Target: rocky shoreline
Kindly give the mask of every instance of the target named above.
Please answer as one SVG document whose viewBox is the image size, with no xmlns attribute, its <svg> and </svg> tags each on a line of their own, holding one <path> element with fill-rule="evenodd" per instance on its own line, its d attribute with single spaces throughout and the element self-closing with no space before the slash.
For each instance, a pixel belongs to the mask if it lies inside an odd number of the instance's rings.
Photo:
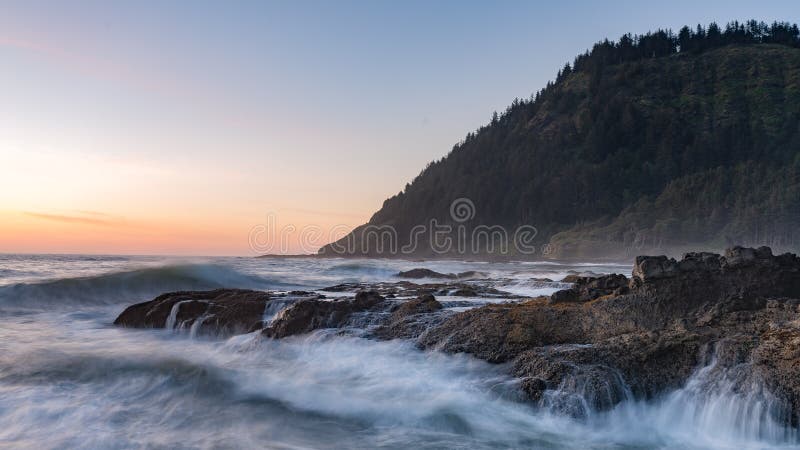
<svg viewBox="0 0 800 450">
<path fill-rule="evenodd" d="M 493 363 L 506 363 L 530 401 L 580 418 L 594 410 L 606 410 L 627 399 L 650 399 L 683 386 L 696 370 L 713 359 L 715 377 L 740 390 L 763 389 L 776 399 L 778 419 L 797 427 L 800 414 L 800 258 L 792 254 L 774 256 L 769 248 L 733 248 L 720 255 L 709 253 L 688 253 L 679 261 L 662 256 L 637 256 L 630 277 L 618 274 L 595 276 L 571 276 L 556 287 L 568 287 L 548 296 L 527 299 L 503 291 L 480 279 L 480 274 L 437 274 L 422 270 L 412 271 L 413 278 L 436 279 L 435 283 L 394 282 L 370 284 L 342 284 L 317 291 L 269 292 L 228 289 L 163 294 L 151 301 L 128 307 L 115 321 L 116 325 L 140 328 L 183 328 L 193 333 L 224 336 L 259 331 L 267 339 L 278 339 L 328 328 L 370 339 L 412 339 L 421 350 L 466 353 Z M 493 302 L 476 306 L 474 299 L 490 298 Z"/>
</svg>

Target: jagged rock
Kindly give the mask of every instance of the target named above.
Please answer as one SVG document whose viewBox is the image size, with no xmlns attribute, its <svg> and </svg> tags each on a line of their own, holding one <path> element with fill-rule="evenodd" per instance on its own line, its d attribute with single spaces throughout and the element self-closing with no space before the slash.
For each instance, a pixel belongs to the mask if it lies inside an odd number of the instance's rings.
<svg viewBox="0 0 800 450">
<path fill-rule="evenodd" d="M 725 266 L 730 267 L 745 266 L 754 264 L 758 261 L 769 261 L 773 256 L 771 249 L 769 247 L 747 248 L 736 246 L 725 251 Z"/>
<path fill-rule="evenodd" d="M 563 283 L 576 283 L 579 279 L 584 278 L 582 275 L 578 274 L 568 274 L 568 275 L 564 277 L 561 281 Z"/>
<path fill-rule="evenodd" d="M 444 306 L 430 294 L 425 294 L 415 299 L 406 301 L 394 307 L 387 323 L 380 326 L 373 332 L 374 336 L 384 339 L 390 339 L 405 338 L 403 339 L 415 338 L 435 324 L 442 321 L 445 316 L 435 313 L 440 313 Z"/>
<path fill-rule="evenodd" d="M 685 254 L 682 260 L 678 263 L 678 267 L 681 272 L 717 271 L 721 266 L 722 258 L 717 254 L 706 252 L 691 252 Z"/>
<path fill-rule="evenodd" d="M 612 274 L 598 277 L 577 277 L 573 278 L 574 286 L 568 289 L 558 291 L 551 295 L 550 301 L 554 304 L 558 303 L 573 302 L 588 302 L 604 296 L 615 294 L 620 295 L 628 292 L 628 279 L 624 275 L 616 274 Z"/>
<path fill-rule="evenodd" d="M 584 278 L 588 278 L 602 276 L 602 274 L 598 274 L 590 271 L 579 272 L 571 270 L 561 281 L 563 283 L 575 283 L 577 279 Z"/>
<path fill-rule="evenodd" d="M 375 291 L 361 291 L 352 299 L 328 300 L 310 299 L 298 301 L 280 312 L 272 321 L 270 325 L 262 331 L 264 335 L 273 338 L 281 338 L 294 335 L 307 333 L 320 328 L 336 328 L 344 325 L 353 313 L 365 311 L 374 307 L 386 299 Z"/>
<path fill-rule="evenodd" d="M 412 314 L 428 313 L 443 309 L 441 303 L 437 301 L 433 295 L 425 294 L 416 299 L 404 302 L 396 309 L 392 313 L 392 321 L 402 319 Z"/>
<path fill-rule="evenodd" d="M 373 290 L 388 298 L 401 297 L 416 297 L 426 294 L 433 294 L 439 296 L 451 296 L 486 297 L 512 299 L 524 298 L 522 296 L 503 291 L 484 284 L 474 284 L 459 282 L 449 282 L 418 284 L 407 281 L 388 283 L 346 283 L 320 289 L 327 292 L 355 292 L 361 290 Z"/>
<path fill-rule="evenodd" d="M 263 329 L 264 336 L 280 338 L 324 328 L 359 329 L 362 336 L 384 339 L 414 339 L 421 348 L 468 353 L 493 363 L 507 363 L 530 399 L 545 407 L 578 416 L 587 415 L 587 409 L 609 409 L 626 397 L 649 398 L 682 385 L 699 364 L 714 356 L 714 369 L 744 391 L 762 383 L 788 411 L 787 419 L 797 426 L 800 415 L 800 258 L 792 254 L 773 256 L 770 249 L 731 248 L 722 256 L 711 253 L 688 253 L 679 261 L 662 256 L 637 256 L 630 281 L 622 275 L 574 276 L 572 288 L 519 303 L 492 304 L 458 313 L 446 309 L 431 293 L 453 294 L 469 288 L 481 296 L 501 292 L 480 283 L 443 283 L 419 285 L 409 282 L 377 283 L 374 290 L 362 290 L 350 299 L 325 300 L 313 293 L 272 294 L 241 290 L 171 293 L 128 308 L 114 322 L 119 325 L 139 327 L 194 326 L 201 331 L 228 334 L 261 328 L 266 305 L 277 305 L 278 298 L 287 305 Z M 327 289 L 334 293 L 369 287 L 365 284 L 347 284 Z M 414 298 L 410 300 L 386 299 L 388 295 Z"/>
<path fill-rule="evenodd" d="M 635 260 L 632 276 L 642 282 L 646 282 L 652 280 L 671 277 L 677 275 L 680 271 L 678 263 L 674 259 L 663 256 L 637 256 Z"/>
<path fill-rule="evenodd" d="M 547 296 L 539 298 L 518 304 L 493 304 L 456 314 L 439 326 L 427 331 L 419 340 L 419 345 L 425 348 L 435 348 L 450 352 L 466 352 L 491 362 L 507 362 L 525 350 L 535 347 L 553 344 L 586 343 L 585 335 L 580 328 L 580 314 L 576 308 L 556 308 L 549 306 Z"/>
<path fill-rule="evenodd" d="M 624 276 L 572 277 L 573 288 L 558 292 L 550 298 L 541 298 L 518 304 L 490 305 L 456 314 L 423 334 L 418 340 L 419 347 L 440 349 L 447 352 L 465 352 L 491 362 L 514 362 L 514 375 L 521 377 L 523 389 L 535 402 L 576 415 L 583 414 L 567 399 L 579 394 L 595 409 L 609 409 L 626 395 L 619 386 L 630 386 L 630 394 L 640 398 L 648 398 L 679 386 L 688 378 L 711 349 L 717 349 L 719 370 L 736 369 L 743 390 L 756 380 L 763 383 L 791 407 L 792 424 L 800 417 L 800 279 L 800 258 L 790 254 L 774 256 L 768 248 L 754 249 L 733 248 L 723 256 L 710 253 L 687 253 L 681 261 L 663 257 L 637 257 L 628 287 Z"/>
<path fill-rule="evenodd" d="M 114 325 L 139 328 L 188 328 L 195 326 L 198 333 L 229 335 L 251 331 L 261 327 L 264 309 L 273 296 L 265 292 L 234 289 L 219 289 L 211 291 L 188 291 L 163 294 L 153 300 L 133 305 L 125 309 L 114 321 Z"/>
</svg>

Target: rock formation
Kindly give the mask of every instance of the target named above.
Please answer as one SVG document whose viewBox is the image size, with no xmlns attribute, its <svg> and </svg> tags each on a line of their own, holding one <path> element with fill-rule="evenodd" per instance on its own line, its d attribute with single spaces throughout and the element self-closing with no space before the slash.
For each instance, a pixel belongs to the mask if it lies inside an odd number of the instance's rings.
<svg viewBox="0 0 800 450">
<path fill-rule="evenodd" d="M 368 285 L 350 284 L 327 288 L 332 293 L 359 289 L 355 296 L 330 299 L 310 293 L 273 294 L 241 290 L 170 293 L 126 309 L 114 323 L 134 327 L 198 327 L 200 331 L 227 334 L 261 329 L 266 338 L 282 338 L 324 328 L 357 331 L 360 336 L 382 339 L 413 339 L 420 348 L 455 353 L 467 353 L 493 363 L 510 363 L 511 372 L 521 380 L 521 388 L 533 402 L 577 416 L 588 414 L 587 409 L 607 409 L 627 398 L 650 398 L 681 386 L 711 354 L 717 363 L 714 369 L 733 377 L 739 389 L 760 385 L 776 396 L 789 412 L 786 419 L 797 427 L 800 415 L 800 258 L 792 254 L 774 256 L 768 247 L 755 249 L 735 247 L 720 255 L 709 253 L 687 253 L 680 261 L 662 256 L 637 256 L 630 279 L 620 274 L 571 277 L 574 285 L 551 296 L 489 304 L 459 312 L 447 309 L 452 306 L 433 297 L 469 289 L 479 296 L 496 292 L 476 284 L 417 285 L 407 282 Z M 281 310 L 266 322 L 264 312 L 267 305 L 285 302 Z"/>
<path fill-rule="evenodd" d="M 800 258 L 791 254 L 773 256 L 769 248 L 749 249 L 736 247 L 727 251 L 724 256 L 708 253 L 688 253 L 680 262 L 663 256 L 637 258 L 627 287 L 619 275 L 577 279 L 574 287 L 553 295 L 517 304 L 490 305 L 457 314 L 424 333 L 419 340 L 420 347 L 453 352 L 466 352 L 492 362 L 513 362 L 514 374 L 523 379 L 523 388 L 533 400 L 542 401 L 547 390 L 581 390 L 595 408 L 608 408 L 623 399 L 625 389 L 630 389 L 631 395 L 647 398 L 682 385 L 708 352 L 716 351 L 735 356 L 719 359 L 722 366 L 742 365 L 749 378 L 758 380 L 791 405 L 793 424 L 797 424 L 800 407 L 800 299 Z M 565 409 L 569 411 L 576 405 L 567 405 Z"/>
<path fill-rule="evenodd" d="M 133 305 L 124 310 L 113 323 L 125 327 L 148 328 L 172 328 L 183 327 L 190 328 L 194 326 L 202 333 L 211 333 L 223 335 L 229 335 L 246 332 L 261 328 L 263 315 L 266 305 L 272 298 L 269 294 L 256 291 L 233 289 L 220 289 L 211 291 L 188 291 L 163 294 L 153 300 Z"/>
</svg>

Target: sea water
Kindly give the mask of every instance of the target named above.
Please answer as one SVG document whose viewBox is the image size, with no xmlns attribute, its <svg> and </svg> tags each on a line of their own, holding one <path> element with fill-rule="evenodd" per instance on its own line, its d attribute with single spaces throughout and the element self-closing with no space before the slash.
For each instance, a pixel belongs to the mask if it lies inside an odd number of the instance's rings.
<svg viewBox="0 0 800 450">
<path fill-rule="evenodd" d="M 797 433 L 780 421 L 779 403 L 758 385 L 747 391 L 732 388 L 725 375 L 713 369 L 713 358 L 705 362 L 683 388 L 646 402 L 631 398 L 611 410 L 576 418 L 526 403 L 507 366 L 490 364 L 467 356 L 421 351 L 408 341 L 379 342 L 322 330 L 308 335 L 270 341 L 255 333 L 223 339 L 196 336 L 190 330 L 122 329 L 111 324 L 124 307 L 168 291 L 228 287 L 273 290 L 315 290 L 340 283 L 398 281 L 397 272 L 421 266 L 446 273 L 477 270 L 494 281 L 496 288 L 531 296 L 551 293 L 555 288 L 543 286 L 536 278 L 559 279 L 572 271 L 629 273 L 628 264 L 491 263 L 447 261 L 417 262 L 394 260 L 291 258 L 175 258 L 108 256 L 0 255 L 0 448 L 62 449 L 366 448 L 796 448 Z M 498 300 L 477 298 L 474 305 Z"/>
</svg>

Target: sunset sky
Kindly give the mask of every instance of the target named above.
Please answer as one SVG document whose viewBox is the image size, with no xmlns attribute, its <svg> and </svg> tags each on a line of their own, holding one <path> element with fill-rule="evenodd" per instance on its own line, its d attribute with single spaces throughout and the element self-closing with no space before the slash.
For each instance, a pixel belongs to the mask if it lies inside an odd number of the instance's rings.
<svg viewBox="0 0 800 450">
<path fill-rule="evenodd" d="M 250 231 L 274 214 L 278 227 L 314 225 L 325 231 L 346 229 L 365 222 L 387 197 L 400 191 L 429 161 L 443 157 L 465 134 L 487 122 L 494 110 L 502 110 L 516 97 L 527 97 L 555 76 L 558 69 L 601 38 L 715 20 L 800 20 L 800 1 L 758 2 L 633 2 L 599 11 L 596 2 L 461 2 L 320 1 L 306 2 L 19 1 L 1 3 L 0 18 L 0 252 L 251 255 Z M 291 237 L 288 252 L 308 250 Z"/>
</svg>

